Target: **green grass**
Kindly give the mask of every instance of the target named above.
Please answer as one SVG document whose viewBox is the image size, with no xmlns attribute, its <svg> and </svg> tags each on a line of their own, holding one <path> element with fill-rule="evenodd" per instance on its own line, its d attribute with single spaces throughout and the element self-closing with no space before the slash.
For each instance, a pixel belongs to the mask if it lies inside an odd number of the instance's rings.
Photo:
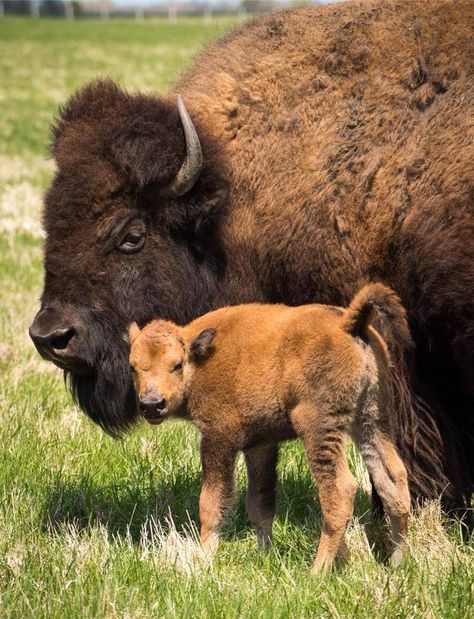
<svg viewBox="0 0 474 619">
<path fill-rule="evenodd" d="M 8 617 L 236 617 L 470 617 L 474 614 L 473 547 L 462 543 L 458 527 L 443 523 L 437 503 L 429 505 L 413 519 L 410 533 L 411 557 L 403 567 L 394 571 L 371 552 L 365 531 L 369 507 L 367 478 L 358 458 L 351 452 L 351 464 L 361 483 L 354 521 L 347 536 L 351 559 L 334 574 L 315 579 L 309 572 L 320 527 L 320 514 L 316 493 L 299 443 L 284 446 L 280 466 L 279 499 L 274 548 L 267 556 L 259 555 L 243 506 L 245 475 L 240 465 L 235 511 L 226 527 L 223 542 L 212 566 L 200 561 L 195 536 L 200 475 L 197 433 L 180 422 L 154 428 L 141 426 L 121 443 L 112 441 L 86 419 L 66 393 L 60 372 L 39 359 L 27 337 L 27 327 L 37 308 L 42 281 L 40 209 L 42 193 L 54 168 L 45 157 L 49 126 L 58 105 L 80 84 L 97 75 L 109 75 L 131 88 L 164 90 L 204 43 L 224 32 L 229 22 L 181 20 L 173 26 L 164 21 L 66 22 L 0 19 L 0 573 L 0 617 Z"/>
</svg>

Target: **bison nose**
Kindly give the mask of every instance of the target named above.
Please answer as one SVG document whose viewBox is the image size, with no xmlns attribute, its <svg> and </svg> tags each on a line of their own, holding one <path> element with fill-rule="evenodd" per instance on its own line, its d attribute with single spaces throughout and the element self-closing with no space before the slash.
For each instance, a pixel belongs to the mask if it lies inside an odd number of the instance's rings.
<svg viewBox="0 0 474 619">
<path fill-rule="evenodd" d="M 165 411 L 167 404 L 166 399 L 160 396 L 153 396 L 145 395 L 140 398 L 140 409 L 143 411 L 148 411 L 152 410 Z"/>
<path fill-rule="evenodd" d="M 61 367 L 67 369 L 76 356 L 73 349 L 77 338 L 77 332 L 75 328 L 71 326 L 67 318 L 56 310 L 51 308 L 46 308 L 38 312 L 29 330 L 29 334 L 39 353 L 45 358 L 52 361 Z"/>
<path fill-rule="evenodd" d="M 53 351 L 60 354 L 66 350 L 71 340 L 77 332 L 71 327 L 67 327 L 54 329 L 51 331 L 42 332 L 36 328 L 34 324 L 30 327 L 29 332 L 30 336 L 37 348 L 46 352 Z"/>
</svg>

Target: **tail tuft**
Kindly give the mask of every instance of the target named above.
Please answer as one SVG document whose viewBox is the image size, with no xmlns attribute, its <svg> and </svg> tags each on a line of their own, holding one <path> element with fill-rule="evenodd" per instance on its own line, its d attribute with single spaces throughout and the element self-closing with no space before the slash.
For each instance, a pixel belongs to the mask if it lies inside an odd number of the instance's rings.
<svg viewBox="0 0 474 619">
<path fill-rule="evenodd" d="M 397 294 L 391 288 L 379 283 L 373 283 L 365 286 L 356 294 L 346 311 L 344 322 L 344 329 L 350 334 L 356 337 L 365 337 L 369 326 L 373 318 L 374 309 L 387 324 L 388 328 L 397 344 L 404 349 L 413 347 L 413 341 L 410 334 L 405 311 Z"/>
</svg>

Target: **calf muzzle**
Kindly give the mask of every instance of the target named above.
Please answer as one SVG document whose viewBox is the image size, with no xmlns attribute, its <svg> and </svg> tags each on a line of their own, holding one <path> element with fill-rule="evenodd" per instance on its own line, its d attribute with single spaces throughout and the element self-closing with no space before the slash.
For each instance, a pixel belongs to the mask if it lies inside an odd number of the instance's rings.
<svg viewBox="0 0 474 619">
<path fill-rule="evenodd" d="M 139 404 L 140 412 L 145 419 L 151 423 L 160 423 L 167 411 L 167 403 L 166 399 L 159 395 L 151 394 L 146 394 L 140 397 Z"/>
</svg>

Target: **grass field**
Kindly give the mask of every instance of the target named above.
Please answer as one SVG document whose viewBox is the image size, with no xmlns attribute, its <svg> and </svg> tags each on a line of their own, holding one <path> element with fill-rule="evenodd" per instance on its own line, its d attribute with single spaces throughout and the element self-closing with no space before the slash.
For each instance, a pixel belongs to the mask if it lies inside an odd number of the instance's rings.
<svg viewBox="0 0 474 619">
<path fill-rule="evenodd" d="M 201 562 L 195 540 L 200 477 L 197 434 L 185 424 L 168 424 L 157 429 L 142 426 L 120 443 L 107 437 L 81 414 L 65 391 L 60 371 L 40 360 L 27 337 L 27 327 L 37 308 L 42 281 L 40 209 L 41 195 L 54 169 L 45 156 L 49 125 L 59 104 L 80 84 L 97 75 L 110 75 L 132 89 L 164 89 L 204 43 L 224 32 L 230 23 L 182 20 L 172 26 L 166 22 L 62 22 L 0 18 L 0 616 L 20 618 L 134 617 L 407 617 L 460 619 L 474 616 L 474 557 L 471 545 L 463 544 L 457 526 L 443 523 L 436 503 L 427 506 L 413 519 L 410 536 L 411 557 L 401 569 L 393 570 L 372 554 L 365 532 L 369 507 L 367 478 L 358 458 L 351 453 L 351 463 L 360 481 L 355 517 L 347 538 L 351 559 L 336 572 L 317 579 L 309 573 L 321 522 L 315 490 L 299 443 L 284 446 L 280 466 L 279 500 L 274 549 L 266 557 L 259 554 L 243 508 L 244 473 L 240 465 L 236 511 L 229 521 L 214 565 Z"/>
</svg>

